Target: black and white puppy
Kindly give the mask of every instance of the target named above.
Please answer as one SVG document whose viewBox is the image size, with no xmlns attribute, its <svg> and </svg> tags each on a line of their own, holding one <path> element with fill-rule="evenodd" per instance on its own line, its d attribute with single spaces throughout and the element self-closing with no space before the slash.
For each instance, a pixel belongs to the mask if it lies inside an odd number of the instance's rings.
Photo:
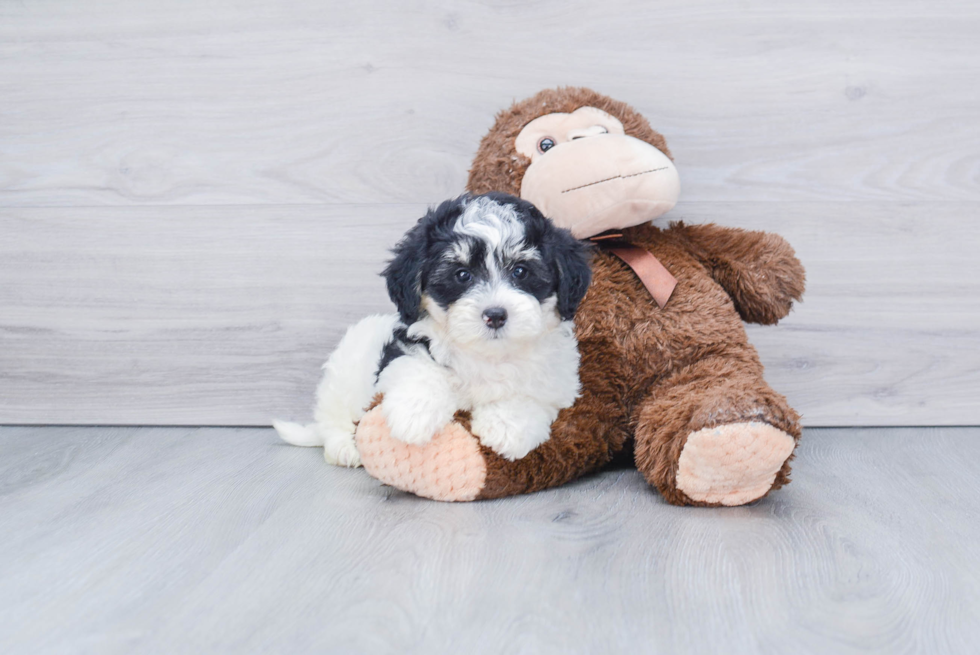
<svg viewBox="0 0 980 655">
<path fill-rule="evenodd" d="M 550 437 L 550 426 L 561 409 L 571 405 L 579 393 L 579 357 L 572 318 L 591 281 L 586 247 L 545 217 L 531 204 L 507 194 L 493 193 L 448 200 L 422 218 L 393 249 L 394 257 L 384 272 L 389 294 L 399 314 L 370 316 L 349 329 L 324 366 L 325 374 L 318 388 L 314 424 L 274 423 L 284 441 L 303 446 L 323 445 L 328 463 L 354 467 L 361 464 L 354 443 L 355 427 L 378 391 L 384 394 L 381 409 L 393 438 L 412 444 L 424 444 L 452 420 L 456 410 L 471 410 L 473 432 L 483 444 L 510 460 L 522 458 Z"/>
</svg>

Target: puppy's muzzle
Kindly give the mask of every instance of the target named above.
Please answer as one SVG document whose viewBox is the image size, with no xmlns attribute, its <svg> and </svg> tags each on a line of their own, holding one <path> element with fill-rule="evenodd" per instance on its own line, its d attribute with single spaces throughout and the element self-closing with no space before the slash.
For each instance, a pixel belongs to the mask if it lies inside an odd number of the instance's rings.
<svg viewBox="0 0 980 655">
<path fill-rule="evenodd" d="M 485 310 L 482 315 L 484 321 L 487 326 L 493 329 L 499 329 L 506 323 L 507 317 L 507 312 L 504 308 L 498 307 L 493 307 Z"/>
</svg>

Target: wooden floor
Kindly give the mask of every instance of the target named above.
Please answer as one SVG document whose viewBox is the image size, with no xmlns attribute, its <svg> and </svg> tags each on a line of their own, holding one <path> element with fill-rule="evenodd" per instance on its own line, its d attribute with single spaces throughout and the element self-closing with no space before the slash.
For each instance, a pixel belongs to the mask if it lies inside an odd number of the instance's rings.
<svg viewBox="0 0 980 655">
<path fill-rule="evenodd" d="M 751 507 L 712 510 L 669 507 L 630 469 L 609 471 L 557 490 L 499 501 L 454 505 L 425 501 L 384 487 L 361 471 L 326 467 L 317 451 L 280 445 L 271 430 L 256 428 L 77 428 L 5 427 L 0 430 L 0 645 L 2 653 L 358 652 L 479 653 L 721 653 L 976 653 L 980 633 L 980 428 L 808 429 L 798 453 L 794 484 Z"/>
</svg>

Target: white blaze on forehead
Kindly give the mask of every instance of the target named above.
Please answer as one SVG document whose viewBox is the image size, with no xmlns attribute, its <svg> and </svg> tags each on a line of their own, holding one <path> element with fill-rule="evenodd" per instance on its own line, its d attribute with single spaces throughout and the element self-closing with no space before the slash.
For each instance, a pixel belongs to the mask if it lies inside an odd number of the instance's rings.
<svg viewBox="0 0 980 655">
<path fill-rule="evenodd" d="M 524 236 L 524 226 L 513 207 L 497 203 L 488 198 L 478 198 L 469 202 L 454 227 L 456 232 L 477 238 L 487 243 L 491 250 L 502 252 L 506 249 L 518 247 Z"/>
<path fill-rule="evenodd" d="M 451 248 L 446 251 L 443 256 L 444 259 L 461 263 L 468 263 L 470 259 L 472 247 L 470 242 L 466 241 L 458 241 L 453 243 Z"/>
<path fill-rule="evenodd" d="M 495 255 L 502 260 L 527 259 L 539 257 L 537 250 L 524 245 L 525 231 L 524 224 L 516 210 L 512 206 L 498 203 L 488 198 L 480 197 L 469 202 L 454 227 L 455 232 L 479 239 L 487 244 L 487 264 L 489 269 L 494 270 Z"/>
</svg>

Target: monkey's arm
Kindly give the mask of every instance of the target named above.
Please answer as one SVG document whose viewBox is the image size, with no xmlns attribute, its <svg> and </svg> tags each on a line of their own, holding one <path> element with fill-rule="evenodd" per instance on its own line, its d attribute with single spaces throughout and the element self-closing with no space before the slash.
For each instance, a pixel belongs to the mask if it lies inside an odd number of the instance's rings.
<svg viewBox="0 0 980 655">
<path fill-rule="evenodd" d="M 723 227 L 714 224 L 688 225 L 677 223 L 668 229 L 681 237 L 718 283 L 728 292 L 743 320 L 753 323 L 774 324 L 789 313 L 794 300 L 800 300 L 805 287 L 805 272 L 793 249 L 781 236 L 771 233 Z"/>
</svg>

